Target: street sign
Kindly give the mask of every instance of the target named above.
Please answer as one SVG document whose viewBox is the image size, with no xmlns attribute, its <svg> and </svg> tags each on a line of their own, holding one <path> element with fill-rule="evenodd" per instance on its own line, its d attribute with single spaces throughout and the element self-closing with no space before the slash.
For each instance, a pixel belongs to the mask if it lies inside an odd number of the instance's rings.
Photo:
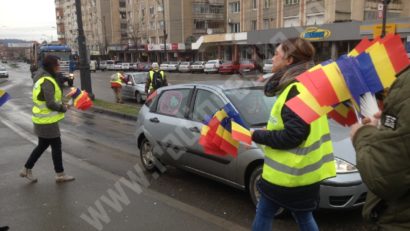
<svg viewBox="0 0 410 231">
<path fill-rule="evenodd" d="M 384 5 L 382 4 L 378 4 L 378 10 L 377 17 L 378 19 L 382 19 L 383 17 L 383 13 Z"/>
</svg>

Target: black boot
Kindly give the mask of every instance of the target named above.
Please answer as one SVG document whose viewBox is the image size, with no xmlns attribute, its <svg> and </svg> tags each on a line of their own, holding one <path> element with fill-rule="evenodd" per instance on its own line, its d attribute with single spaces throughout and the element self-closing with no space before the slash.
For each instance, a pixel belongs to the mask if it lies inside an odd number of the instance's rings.
<svg viewBox="0 0 410 231">
<path fill-rule="evenodd" d="M 0 227 L 0 231 L 8 231 L 9 229 L 9 227 L 7 226 L 3 226 L 5 227 Z"/>
</svg>

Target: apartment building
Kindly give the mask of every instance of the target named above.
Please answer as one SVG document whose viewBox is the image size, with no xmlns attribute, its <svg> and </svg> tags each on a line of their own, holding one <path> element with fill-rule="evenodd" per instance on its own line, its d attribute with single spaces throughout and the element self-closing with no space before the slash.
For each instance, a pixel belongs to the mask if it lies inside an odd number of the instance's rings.
<svg viewBox="0 0 410 231">
<path fill-rule="evenodd" d="M 136 50 L 138 58 L 144 60 L 156 60 L 154 61 L 188 59 L 191 55 L 189 47 L 191 42 L 195 41 L 200 36 L 206 34 L 225 33 L 225 20 L 226 16 L 225 5 L 225 0 L 131 0 L 127 0 L 128 7 L 127 13 L 129 26 L 127 31 L 130 38 L 129 44 Z M 165 48 L 167 51 L 167 56 L 163 56 Z M 142 47 L 142 44 L 146 46 L 145 51 Z"/>
</svg>

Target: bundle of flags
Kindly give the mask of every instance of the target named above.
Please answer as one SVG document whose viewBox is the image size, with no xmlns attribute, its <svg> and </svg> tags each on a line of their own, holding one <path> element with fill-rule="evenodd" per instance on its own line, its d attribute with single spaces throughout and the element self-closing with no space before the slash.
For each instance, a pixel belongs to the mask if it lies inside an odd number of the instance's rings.
<svg viewBox="0 0 410 231">
<path fill-rule="evenodd" d="M 334 61 L 330 60 L 316 66 L 296 78 L 302 84 L 306 91 L 289 100 L 286 105 L 303 119 L 306 123 L 311 123 L 322 116 L 327 114 L 333 119 L 343 125 L 348 126 L 357 122 L 357 114 L 361 114 L 361 101 L 363 101 L 363 97 L 369 93 L 373 95 L 390 87 L 396 79 L 396 75 L 402 71 L 410 65 L 410 60 L 408 59 L 406 51 L 399 35 L 390 34 L 382 39 L 380 38 L 370 41 L 366 38 L 361 41 L 348 55 L 341 56 L 338 60 Z"/>
<path fill-rule="evenodd" d="M 10 95 L 6 92 L 0 89 L 0 106 L 1 106 L 7 102 L 10 98 Z"/>
<path fill-rule="evenodd" d="M 93 106 L 93 103 L 88 94 L 86 91 L 82 91 L 78 88 L 71 88 L 71 90 L 66 96 L 71 98 L 73 101 L 73 106 L 78 109 L 82 110 L 86 110 Z"/>
<path fill-rule="evenodd" d="M 250 130 L 246 127 L 238 112 L 234 108 L 229 102 L 223 108 L 218 111 L 211 117 L 206 118 L 202 127 L 201 132 L 201 136 L 199 142 L 203 147 L 206 154 L 223 156 L 230 155 L 234 157 L 238 156 L 238 151 L 240 142 L 246 143 L 250 145 L 252 143 Z"/>
</svg>

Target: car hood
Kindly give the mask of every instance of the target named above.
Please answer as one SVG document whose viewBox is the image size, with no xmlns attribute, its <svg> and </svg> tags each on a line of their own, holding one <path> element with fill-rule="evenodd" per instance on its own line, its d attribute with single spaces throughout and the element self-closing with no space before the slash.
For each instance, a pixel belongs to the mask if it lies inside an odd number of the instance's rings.
<svg viewBox="0 0 410 231">
<path fill-rule="evenodd" d="M 9 73 L 6 71 L 0 71 L 0 73 Z"/>
<path fill-rule="evenodd" d="M 331 133 L 332 143 L 333 144 L 335 157 L 337 157 L 347 161 L 355 165 L 356 165 L 356 153 L 350 138 L 350 128 L 341 126 L 332 120 L 329 120 L 329 124 Z"/>
</svg>

